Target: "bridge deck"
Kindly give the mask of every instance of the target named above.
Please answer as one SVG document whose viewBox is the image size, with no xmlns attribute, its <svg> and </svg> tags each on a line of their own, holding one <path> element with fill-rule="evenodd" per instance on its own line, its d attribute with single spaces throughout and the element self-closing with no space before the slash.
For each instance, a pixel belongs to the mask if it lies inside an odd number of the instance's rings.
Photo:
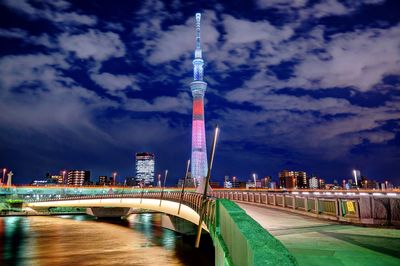
<svg viewBox="0 0 400 266">
<path fill-rule="evenodd" d="M 371 228 L 340 224 L 278 210 L 241 203 L 238 203 L 248 214 L 282 242 L 296 258 L 300 265 L 391 265 L 400 265 L 400 230 L 377 228 Z"/>
</svg>

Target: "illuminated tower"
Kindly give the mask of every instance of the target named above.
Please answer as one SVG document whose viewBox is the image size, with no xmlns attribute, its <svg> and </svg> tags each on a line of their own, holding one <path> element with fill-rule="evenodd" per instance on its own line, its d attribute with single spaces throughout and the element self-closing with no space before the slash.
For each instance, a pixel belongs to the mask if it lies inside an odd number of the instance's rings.
<svg viewBox="0 0 400 266">
<path fill-rule="evenodd" d="M 203 81 L 203 70 L 204 62 L 202 58 L 202 52 L 200 44 L 200 26 L 201 14 L 196 12 L 196 46 L 193 63 L 193 81 L 190 85 L 193 98 L 193 110 L 192 133 L 192 144 L 191 167 L 191 176 L 198 181 L 198 191 L 202 191 L 204 188 L 204 182 L 208 167 L 206 151 L 205 125 L 204 116 L 204 95 L 207 87 L 207 83 Z"/>
</svg>

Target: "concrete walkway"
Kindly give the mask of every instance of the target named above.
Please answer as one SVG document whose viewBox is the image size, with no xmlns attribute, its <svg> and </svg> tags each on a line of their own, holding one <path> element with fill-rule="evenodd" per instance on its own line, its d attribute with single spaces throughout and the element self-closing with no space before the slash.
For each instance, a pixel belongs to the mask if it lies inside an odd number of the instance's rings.
<svg viewBox="0 0 400 266">
<path fill-rule="evenodd" d="M 281 241 L 297 259 L 299 265 L 372 265 L 400 265 L 400 230 L 393 229 L 371 228 L 350 225 L 346 225 L 291 213 L 274 209 L 247 204 L 242 203 L 238 203 L 250 216 L 258 222 L 273 235 Z"/>
</svg>

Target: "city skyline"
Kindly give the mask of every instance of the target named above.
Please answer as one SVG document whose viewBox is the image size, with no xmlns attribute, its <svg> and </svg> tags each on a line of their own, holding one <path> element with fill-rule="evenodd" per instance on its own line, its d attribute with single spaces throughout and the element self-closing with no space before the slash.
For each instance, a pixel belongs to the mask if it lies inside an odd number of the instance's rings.
<svg viewBox="0 0 400 266">
<path fill-rule="evenodd" d="M 90 169 L 95 177 L 117 171 L 119 177 L 132 176 L 135 170 L 133 156 L 138 151 L 150 151 L 157 156 L 156 174 L 169 168 L 169 176 L 178 178 L 184 176 L 186 160 L 190 158 L 192 103 L 190 88 L 194 41 L 193 13 L 202 12 L 202 47 L 204 51 L 206 78 L 208 84 L 205 117 L 207 121 L 206 134 L 209 145 L 213 126 L 218 123 L 222 133 L 217 147 L 213 176 L 221 182 L 226 174 L 246 179 L 254 172 L 275 178 L 283 168 L 313 173 L 329 181 L 351 178 L 353 169 L 358 169 L 368 178 L 399 183 L 399 72 L 400 19 L 396 12 L 399 8 L 399 2 L 377 0 L 364 3 L 332 0 L 327 2 L 300 1 L 291 6 L 288 1 L 259 1 L 247 3 L 211 2 L 199 6 L 191 2 L 146 1 L 139 3 L 119 3 L 104 0 L 102 4 L 56 1 L 6 1 L 1 3 L 0 36 L 2 43 L 0 58 L 0 126 L 1 166 L 13 170 L 13 183 L 27 183 L 46 172 L 57 173 L 64 169 Z"/>
</svg>

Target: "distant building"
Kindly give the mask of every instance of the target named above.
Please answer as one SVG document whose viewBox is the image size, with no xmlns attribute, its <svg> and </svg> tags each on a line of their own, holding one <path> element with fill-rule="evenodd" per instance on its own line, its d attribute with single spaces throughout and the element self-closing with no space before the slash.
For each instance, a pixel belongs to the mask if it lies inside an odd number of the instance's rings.
<svg viewBox="0 0 400 266">
<path fill-rule="evenodd" d="M 220 188 L 220 185 L 218 181 L 210 181 L 209 184 L 211 188 Z"/>
<path fill-rule="evenodd" d="M 140 184 L 136 181 L 136 177 L 127 177 L 125 178 L 126 186 L 134 187 L 138 187 Z"/>
<path fill-rule="evenodd" d="M 90 171 L 84 170 L 70 170 L 69 172 L 68 170 L 67 180 L 67 184 L 70 185 L 77 186 L 81 186 L 90 184 Z"/>
<path fill-rule="evenodd" d="M 136 153 L 136 166 L 135 164 L 136 170 L 136 182 L 143 182 L 145 186 L 148 186 L 153 185 L 154 179 L 154 171 L 155 165 L 154 154 L 146 152 L 142 152 L 144 153 Z"/>
<path fill-rule="evenodd" d="M 314 176 L 310 178 L 309 181 L 309 188 L 312 189 L 318 189 L 319 187 L 319 182 L 317 177 Z"/>
<path fill-rule="evenodd" d="M 46 186 L 51 185 L 53 184 L 48 181 L 50 180 L 46 178 L 44 179 L 36 179 L 32 180 L 31 185 L 34 186 Z"/>
<path fill-rule="evenodd" d="M 261 179 L 261 187 L 268 188 L 270 187 L 271 177 L 272 176 L 265 176 L 265 177 Z"/>
<path fill-rule="evenodd" d="M 284 170 L 279 173 L 279 179 L 281 188 L 293 189 L 294 188 L 307 188 L 308 186 L 307 181 L 307 177 L 306 172 L 300 171 L 294 171 Z"/>
<path fill-rule="evenodd" d="M 110 180 L 112 179 L 107 176 L 103 175 L 102 175 L 98 177 L 98 181 L 97 184 L 100 185 L 110 185 Z"/>
<path fill-rule="evenodd" d="M 63 176 L 61 175 L 51 175 L 51 177 L 50 177 L 53 181 L 55 184 L 63 184 Z"/>
<path fill-rule="evenodd" d="M 277 189 L 277 185 L 276 182 L 272 182 L 274 181 L 270 182 L 270 188 L 273 189 Z"/>
<path fill-rule="evenodd" d="M 229 180 L 225 180 L 224 183 L 224 188 L 232 188 L 232 182 Z"/>
<path fill-rule="evenodd" d="M 195 187 L 195 182 L 193 178 L 189 177 L 187 178 L 186 178 L 185 187 L 188 188 L 195 188 L 196 186 Z M 185 179 L 185 178 L 180 178 L 178 181 L 177 187 L 180 188 L 181 188 Z"/>
</svg>

